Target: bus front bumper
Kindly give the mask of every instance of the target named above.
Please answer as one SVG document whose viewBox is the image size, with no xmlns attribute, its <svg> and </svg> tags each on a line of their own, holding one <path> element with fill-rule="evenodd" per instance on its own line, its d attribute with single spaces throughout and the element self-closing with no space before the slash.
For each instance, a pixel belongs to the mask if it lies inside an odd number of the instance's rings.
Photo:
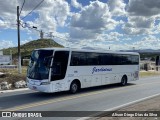
<svg viewBox="0 0 160 120">
<path fill-rule="evenodd" d="M 27 80 L 27 87 L 32 90 L 37 91 L 43 92 L 50 93 L 52 92 L 50 84 L 42 84 L 42 82 L 38 81 L 39 82 L 32 80 Z"/>
</svg>

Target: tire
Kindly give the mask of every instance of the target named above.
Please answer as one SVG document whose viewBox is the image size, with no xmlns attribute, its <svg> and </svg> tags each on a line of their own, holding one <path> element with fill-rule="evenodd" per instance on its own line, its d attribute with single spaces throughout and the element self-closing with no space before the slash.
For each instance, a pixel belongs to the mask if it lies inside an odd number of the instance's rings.
<svg viewBox="0 0 160 120">
<path fill-rule="evenodd" d="M 79 86 L 77 82 L 72 82 L 74 83 L 71 83 L 70 89 L 70 93 L 74 94 L 78 92 L 79 88 Z"/>
<path fill-rule="evenodd" d="M 121 81 L 120 85 L 123 86 L 127 85 L 127 77 L 125 76 L 123 76 L 121 80 Z"/>
</svg>

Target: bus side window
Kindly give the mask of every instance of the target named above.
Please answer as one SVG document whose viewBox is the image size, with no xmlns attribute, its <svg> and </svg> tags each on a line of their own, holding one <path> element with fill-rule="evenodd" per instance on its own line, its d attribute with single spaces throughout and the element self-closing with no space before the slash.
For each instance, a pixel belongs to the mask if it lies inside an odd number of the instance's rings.
<svg viewBox="0 0 160 120">
<path fill-rule="evenodd" d="M 77 52 L 72 52 L 71 57 L 70 66 L 78 66 L 79 62 L 79 58 Z"/>
<path fill-rule="evenodd" d="M 139 63 L 139 56 L 135 55 L 130 56 L 132 57 L 132 64 L 134 65 L 138 65 Z"/>
<path fill-rule="evenodd" d="M 100 63 L 99 54 L 97 53 L 86 53 L 87 57 L 87 65 L 100 65 Z"/>
<path fill-rule="evenodd" d="M 86 54 L 82 52 L 72 52 L 71 61 L 70 65 L 73 66 L 81 66 L 86 65 Z"/>
</svg>

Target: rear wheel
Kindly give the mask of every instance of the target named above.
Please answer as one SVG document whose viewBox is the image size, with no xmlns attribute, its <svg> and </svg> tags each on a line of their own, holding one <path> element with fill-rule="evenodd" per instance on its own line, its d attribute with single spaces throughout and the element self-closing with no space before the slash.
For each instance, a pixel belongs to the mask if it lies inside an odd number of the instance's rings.
<svg viewBox="0 0 160 120">
<path fill-rule="evenodd" d="M 123 86 L 127 85 L 127 77 L 125 76 L 123 76 L 121 80 L 121 83 L 119 83 Z"/>
<path fill-rule="evenodd" d="M 77 92 L 78 92 L 79 88 L 79 86 L 77 82 L 73 82 L 72 84 L 71 82 L 70 91 L 72 94 L 73 94 Z"/>
</svg>

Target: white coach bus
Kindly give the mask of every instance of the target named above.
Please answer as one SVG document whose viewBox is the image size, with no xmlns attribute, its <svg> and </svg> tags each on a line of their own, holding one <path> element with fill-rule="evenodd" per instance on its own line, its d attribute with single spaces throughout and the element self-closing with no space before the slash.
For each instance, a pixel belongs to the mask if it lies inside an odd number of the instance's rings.
<svg viewBox="0 0 160 120">
<path fill-rule="evenodd" d="M 51 93 L 52 92 L 66 91 L 70 90 L 71 93 L 76 93 L 79 89 L 84 88 L 96 86 L 106 85 L 108 84 L 119 83 L 124 86 L 130 81 L 139 80 L 139 54 L 132 52 L 117 52 L 105 51 L 85 50 L 81 50 L 66 48 L 43 48 L 41 49 L 36 49 L 32 52 L 28 68 L 27 75 L 27 84 L 30 89 L 38 91 Z"/>
</svg>

